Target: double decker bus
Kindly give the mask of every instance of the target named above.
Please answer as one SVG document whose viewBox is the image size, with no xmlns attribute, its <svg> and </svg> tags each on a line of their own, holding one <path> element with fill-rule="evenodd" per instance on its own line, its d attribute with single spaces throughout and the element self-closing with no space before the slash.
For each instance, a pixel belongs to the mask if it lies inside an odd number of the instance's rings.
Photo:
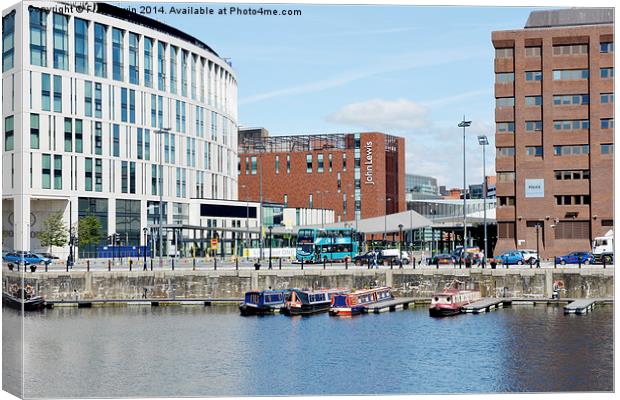
<svg viewBox="0 0 620 400">
<path fill-rule="evenodd" d="M 309 263 L 327 261 L 342 261 L 346 258 L 351 259 L 358 253 L 358 247 L 357 234 L 353 228 L 328 228 L 324 229 L 310 228 L 305 228 L 298 231 L 297 240 L 296 257 L 297 261 Z"/>
</svg>

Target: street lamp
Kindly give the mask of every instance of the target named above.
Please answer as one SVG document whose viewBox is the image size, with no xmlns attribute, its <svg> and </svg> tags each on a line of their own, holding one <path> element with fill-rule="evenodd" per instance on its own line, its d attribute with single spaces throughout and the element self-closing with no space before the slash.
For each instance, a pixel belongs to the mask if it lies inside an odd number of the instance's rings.
<svg viewBox="0 0 620 400">
<path fill-rule="evenodd" d="M 159 156 L 158 154 L 159 162 L 159 184 L 159 233 L 159 264 L 160 268 L 163 268 L 163 261 L 162 257 L 163 249 L 163 160 L 162 151 L 163 147 L 162 142 L 162 135 L 168 133 L 171 129 L 170 127 L 166 127 L 154 131 L 154 133 L 158 135 L 159 139 Z"/>
<path fill-rule="evenodd" d="M 467 194 L 466 183 L 466 155 L 465 138 L 466 128 L 471 126 L 471 121 L 466 121 L 464 115 L 462 121 L 457 126 L 463 128 L 463 224 L 464 228 L 463 243 L 463 251 L 465 252 L 467 245 L 467 236 L 466 213 L 466 198 Z"/>
<path fill-rule="evenodd" d="M 248 191 L 249 193 L 249 189 L 244 183 L 241 187 L 246 189 L 246 245 L 248 257 L 249 257 L 249 252 L 250 246 L 249 239 L 250 241 L 249 222 L 249 196 Z"/>
<path fill-rule="evenodd" d="M 148 228 L 144 227 L 143 230 L 144 238 L 143 255 L 144 265 L 144 269 L 146 269 L 146 254 L 148 245 L 148 241 L 147 236 Z"/>
<path fill-rule="evenodd" d="M 271 226 L 268 226 L 269 234 L 269 269 L 272 269 L 272 232 L 273 226 L 269 225 Z"/>
<path fill-rule="evenodd" d="M 536 244 L 537 252 L 537 256 L 536 260 L 537 268 L 540 268 L 540 255 L 539 242 L 540 244 L 539 238 L 539 234 L 540 222 L 537 222 L 536 225 L 536 232 L 537 246 Z"/>
<path fill-rule="evenodd" d="M 483 265 L 486 265 L 486 261 L 488 252 L 487 237 L 487 211 L 486 202 L 488 189 L 487 185 L 486 170 L 486 158 L 485 151 L 486 147 L 489 143 L 488 139 L 486 135 L 479 135 L 478 138 L 479 145 L 481 145 L 483 150 L 483 204 L 484 212 L 483 210 L 484 230 L 484 246 Z"/>
<path fill-rule="evenodd" d="M 403 224 L 399 224 L 398 226 L 399 228 L 399 263 L 402 267 L 402 234 Z"/>
</svg>

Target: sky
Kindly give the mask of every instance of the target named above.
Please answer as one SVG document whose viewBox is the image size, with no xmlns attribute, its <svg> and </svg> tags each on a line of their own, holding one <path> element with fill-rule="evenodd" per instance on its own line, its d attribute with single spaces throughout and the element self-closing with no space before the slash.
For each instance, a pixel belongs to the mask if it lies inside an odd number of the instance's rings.
<svg viewBox="0 0 620 400">
<path fill-rule="evenodd" d="M 477 140 L 478 135 L 487 135 L 491 143 L 486 152 L 487 175 L 494 175 L 494 52 L 491 42 L 491 32 L 495 30 L 522 29 L 532 8 L 520 7 L 393 6 L 364 5 L 357 6 L 284 4 L 235 4 L 238 8 L 302 10 L 299 16 L 239 15 L 149 15 L 194 36 L 209 45 L 222 57 L 230 59 L 237 76 L 239 100 L 239 126 L 266 127 L 272 135 L 378 131 L 406 137 L 406 172 L 436 177 L 439 185 L 462 188 L 463 132 L 457 126 L 464 116 L 473 123 L 466 133 L 467 184 L 482 183 L 482 152 Z M 232 4 L 213 4 L 209 7 L 218 10 Z M 175 3 L 180 7 L 200 3 Z M 172 3 L 159 3 L 167 9 Z"/>
</svg>

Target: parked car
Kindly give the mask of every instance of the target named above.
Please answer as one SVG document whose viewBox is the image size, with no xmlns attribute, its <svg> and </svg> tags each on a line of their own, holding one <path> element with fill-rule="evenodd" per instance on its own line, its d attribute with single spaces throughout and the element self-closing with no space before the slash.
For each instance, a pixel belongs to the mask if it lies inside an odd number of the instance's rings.
<svg viewBox="0 0 620 400">
<path fill-rule="evenodd" d="M 377 261 L 378 265 L 383 263 L 383 259 L 382 255 L 380 251 L 375 251 L 371 250 L 367 252 L 356 256 L 352 260 L 355 265 L 367 265 L 369 261 L 372 264 L 376 252 L 377 257 Z"/>
<path fill-rule="evenodd" d="M 441 254 L 437 254 L 433 256 L 430 260 L 430 264 L 432 265 L 441 264 L 450 264 L 453 262 L 453 258 L 451 254 L 447 254 L 443 253 Z"/>
<path fill-rule="evenodd" d="M 571 264 L 577 264 L 581 263 L 584 264 L 588 264 L 593 263 L 594 258 L 592 253 L 580 251 L 575 251 L 577 252 L 572 252 L 566 255 L 556 257 L 556 262 L 562 265 Z"/>
<path fill-rule="evenodd" d="M 469 257 L 473 264 L 478 263 L 482 255 L 480 248 L 476 247 L 468 247 L 466 249 L 467 257 Z M 463 257 L 463 246 L 458 246 L 451 254 L 454 263 L 458 263 L 460 259 L 464 264 L 465 260 Z"/>
<path fill-rule="evenodd" d="M 14 263 L 27 265 L 36 264 L 45 265 L 50 263 L 52 261 L 48 258 L 46 258 L 36 254 L 23 251 L 16 252 L 10 252 L 3 256 L 3 261 Z"/>
<path fill-rule="evenodd" d="M 49 260 L 59 259 L 59 257 L 54 255 L 50 253 L 37 253 L 40 257 L 51 259 Z"/>
<path fill-rule="evenodd" d="M 524 262 L 528 264 L 530 264 L 537 261 L 539 258 L 538 254 L 536 250 L 525 249 L 521 249 L 520 252 L 522 253 Z"/>
<path fill-rule="evenodd" d="M 495 258 L 496 261 L 504 265 L 523 265 L 525 261 L 523 257 L 523 253 L 520 251 L 510 251 L 502 254 Z"/>
</svg>

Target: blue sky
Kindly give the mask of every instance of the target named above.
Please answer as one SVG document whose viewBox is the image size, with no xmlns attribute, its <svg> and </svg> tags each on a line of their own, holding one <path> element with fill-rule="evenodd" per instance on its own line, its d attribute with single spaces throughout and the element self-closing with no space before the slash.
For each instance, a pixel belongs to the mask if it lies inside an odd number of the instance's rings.
<svg viewBox="0 0 620 400">
<path fill-rule="evenodd" d="M 356 6 L 279 4 L 264 6 L 276 9 L 300 9 L 302 16 L 170 15 L 150 16 L 185 31 L 210 45 L 222 57 L 230 58 L 238 77 L 239 107 L 239 124 L 245 126 L 263 126 L 273 135 L 375 130 L 406 137 L 407 172 L 435 176 L 441 185 L 462 187 L 462 132 L 457 126 L 463 115 L 474 122 L 467 135 L 468 183 L 480 183 L 482 179 L 482 157 L 476 136 L 485 133 L 492 141 L 494 131 L 493 60 L 494 54 L 490 39 L 492 30 L 519 29 L 523 27 L 532 8 L 518 7 Z M 487 152 L 487 173 L 494 174 L 494 149 L 491 145 Z M 260 4 L 236 5 L 241 8 L 261 8 Z M 209 5 L 216 9 L 230 6 L 223 3 Z"/>
</svg>

